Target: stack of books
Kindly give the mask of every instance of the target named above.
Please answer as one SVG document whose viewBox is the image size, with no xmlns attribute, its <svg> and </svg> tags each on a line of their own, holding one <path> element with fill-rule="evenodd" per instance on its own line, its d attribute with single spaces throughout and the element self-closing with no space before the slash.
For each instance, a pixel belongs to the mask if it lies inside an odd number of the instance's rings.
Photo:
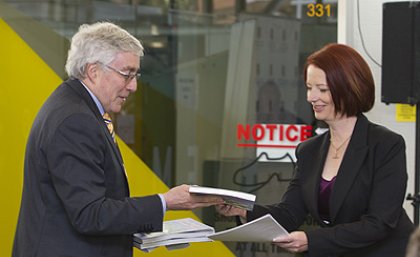
<svg viewBox="0 0 420 257">
<path fill-rule="evenodd" d="M 134 246 L 145 252 L 149 252 L 160 246 L 164 246 L 170 250 L 183 248 L 189 246 L 189 243 L 194 242 L 212 242 L 213 240 L 209 239 L 208 236 L 215 233 L 214 228 L 190 218 L 173 220 L 163 222 L 163 232 L 139 233 L 134 234 Z"/>
</svg>

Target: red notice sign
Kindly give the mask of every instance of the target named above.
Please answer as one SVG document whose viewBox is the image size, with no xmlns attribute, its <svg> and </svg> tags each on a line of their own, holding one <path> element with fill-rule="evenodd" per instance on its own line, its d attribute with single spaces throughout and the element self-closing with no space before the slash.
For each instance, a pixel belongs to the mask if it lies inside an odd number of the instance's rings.
<svg viewBox="0 0 420 257">
<path fill-rule="evenodd" d="M 237 124 L 237 147 L 248 147 L 257 148 L 257 157 L 264 153 L 270 158 L 268 159 L 264 157 L 259 159 L 259 161 L 274 161 L 270 159 L 279 159 L 284 156 L 285 158 L 276 161 L 291 162 L 291 157 L 294 161 L 296 160 L 294 152 L 297 145 L 312 136 L 312 126 L 299 124 L 252 124 Z"/>
</svg>

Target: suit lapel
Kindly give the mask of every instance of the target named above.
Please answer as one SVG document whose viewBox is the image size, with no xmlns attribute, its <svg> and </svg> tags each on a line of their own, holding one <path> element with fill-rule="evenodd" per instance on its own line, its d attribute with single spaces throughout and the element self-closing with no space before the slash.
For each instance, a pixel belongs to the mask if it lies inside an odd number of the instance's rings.
<svg viewBox="0 0 420 257">
<path fill-rule="evenodd" d="M 107 139 L 112 147 L 114 152 L 117 156 L 121 164 L 123 163 L 122 157 L 116 145 L 113 141 L 112 137 L 109 132 L 104 121 L 102 116 L 99 111 L 95 103 L 87 91 L 81 83 L 76 79 L 71 79 L 66 82 L 74 91 L 78 93 L 87 104 L 88 106 L 95 115 L 102 129 L 105 133 Z"/>
<path fill-rule="evenodd" d="M 318 205 L 319 188 L 320 180 L 329 146 L 329 131 L 328 134 L 322 135 L 321 143 L 319 147 L 319 151 L 315 152 L 312 156 L 312 160 L 304 160 L 302 161 L 311 167 L 304 168 L 304 170 L 313 170 L 308 175 L 307 181 L 303 186 L 305 198 L 310 200 L 306 201 L 309 205 L 310 213 L 314 214 L 314 218 L 319 221 L 321 220 L 319 216 Z"/>
<path fill-rule="evenodd" d="M 123 161 L 122 156 L 118 147 L 110 134 L 101 114 L 100 113 L 97 106 L 96 105 L 89 93 L 84 87 L 79 80 L 75 79 L 70 79 L 65 82 L 65 83 L 70 86 L 71 89 L 81 96 L 82 100 L 83 99 L 94 114 L 98 121 L 103 131 L 106 136 L 108 142 L 116 156 L 119 161 L 121 168 L 124 173 L 124 176 L 126 176 L 125 169 Z M 128 188 L 128 180 L 127 182 L 126 180 L 127 190 Z M 127 180 L 127 176 L 126 179 Z"/>
<path fill-rule="evenodd" d="M 365 116 L 360 115 L 357 121 L 350 141 L 338 172 L 330 200 L 330 208 L 331 222 L 333 223 L 345 198 L 352 186 L 355 179 L 360 171 L 367 154 L 368 150 L 367 144 L 368 122 Z"/>
</svg>

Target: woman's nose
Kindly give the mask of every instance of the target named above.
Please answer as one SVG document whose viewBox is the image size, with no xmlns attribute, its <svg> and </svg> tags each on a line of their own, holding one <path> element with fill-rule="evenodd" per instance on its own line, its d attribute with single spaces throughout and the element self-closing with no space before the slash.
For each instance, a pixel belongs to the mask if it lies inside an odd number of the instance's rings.
<svg viewBox="0 0 420 257">
<path fill-rule="evenodd" d="M 317 95 L 312 88 L 311 90 L 307 90 L 307 100 L 308 102 L 312 102 L 316 101 L 318 96 Z"/>
</svg>

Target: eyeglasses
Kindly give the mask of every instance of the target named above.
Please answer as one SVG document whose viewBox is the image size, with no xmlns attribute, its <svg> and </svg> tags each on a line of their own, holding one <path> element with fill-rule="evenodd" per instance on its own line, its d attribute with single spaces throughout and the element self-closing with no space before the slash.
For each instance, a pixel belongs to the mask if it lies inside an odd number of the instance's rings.
<svg viewBox="0 0 420 257">
<path fill-rule="evenodd" d="M 127 83 L 131 82 L 133 78 L 139 79 L 141 77 L 141 73 L 139 71 L 133 72 L 124 72 L 116 69 L 106 64 L 102 64 L 106 67 L 115 72 L 124 77 L 125 81 L 125 83 Z"/>
</svg>

